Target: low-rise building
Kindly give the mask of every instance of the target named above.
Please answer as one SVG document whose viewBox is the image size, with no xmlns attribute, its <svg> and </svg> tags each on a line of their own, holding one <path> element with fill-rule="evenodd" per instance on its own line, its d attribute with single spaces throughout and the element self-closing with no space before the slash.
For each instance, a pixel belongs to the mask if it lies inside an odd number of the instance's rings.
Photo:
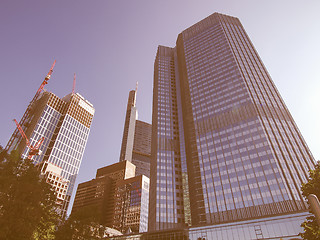
<svg viewBox="0 0 320 240">
<path fill-rule="evenodd" d="M 91 212 L 96 215 L 96 219 L 98 219 L 99 223 L 107 227 L 113 228 L 122 232 L 147 232 L 148 218 L 149 178 L 143 175 L 137 176 L 135 178 L 135 165 L 128 161 L 123 161 L 101 168 L 97 170 L 96 178 L 86 182 L 79 184 L 77 190 L 72 212 L 74 212 L 87 207 L 92 207 L 98 211 Z"/>
</svg>

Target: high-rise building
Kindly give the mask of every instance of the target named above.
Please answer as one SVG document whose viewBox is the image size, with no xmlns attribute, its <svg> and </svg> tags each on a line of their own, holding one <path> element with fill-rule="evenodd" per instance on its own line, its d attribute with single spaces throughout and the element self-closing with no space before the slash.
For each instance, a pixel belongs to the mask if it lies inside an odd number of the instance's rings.
<svg viewBox="0 0 320 240">
<path fill-rule="evenodd" d="M 148 229 L 148 214 L 150 174 L 151 144 L 151 125 L 142 121 L 137 120 L 137 116 L 136 99 L 137 89 L 129 92 L 126 115 L 119 162 L 97 170 L 97 174 L 95 179 L 79 184 L 76 195 L 72 211 L 74 212 L 87 207 L 93 207 L 99 211 L 94 213 L 101 224 L 118 230 L 124 233 L 128 231 L 137 232 L 146 232 Z"/>
<path fill-rule="evenodd" d="M 308 171 L 314 168 L 314 159 L 276 87 L 239 20 L 219 13 L 215 13 L 185 30 L 179 34 L 174 48 L 159 45 L 154 65 L 154 77 L 152 131 L 152 154 L 150 177 L 149 231 L 182 227 L 186 225 L 199 226 L 237 222 L 244 220 L 270 218 L 276 216 L 287 216 L 307 211 L 307 206 L 300 191 L 301 184 L 307 181 Z"/>
<path fill-rule="evenodd" d="M 138 114 L 136 106 L 136 99 L 137 89 L 129 92 L 126 115 L 121 148 L 120 157 L 120 161 L 126 160 L 132 162 L 136 167 L 136 175 L 144 175 L 148 177 L 150 176 L 151 145 L 151 134 L 152 130 L 151 128 L 151 124 L 138 120 Z"/>
<path fill-rule="evenodd" d="M 49 176 L 60 175 L 56 176 L 59 181 L 67 184 L 66 193 L 60 194 L 60 201 L 63 196 L 63 202 L 60 209 L 63 216 L 66 213 L 76 178 L 78 173 L 89 134 L 92 121 L 95 110 L 92 104 L 86 100 L 79 94 L 70 94 L 61 99 L 52 93 L 43 90 L 37 97 L 28 108 L 24 116 L 27 116 L 23 122 L 22 127 L 31 145 L 36 144 L 43 136 L 44 140 L 40 148 L 41 154 L 33 156 L 33 162 L 42 166 L 50 167 L 50 169 L 42 169 L 43 174 L 52 170 L 50 166 L 55 165 L 59 170 Z M 26 146 L 26 142 L 16 130 L 10 139 L 6 147 L 8 151 L 16 150 L 21 154 L 23 158 L 28 157 L 30 149 Z M 54 180 L 52 185 L 56 186 Z"/>
<path fill-rule="evenodd" d="M 124 161 L 126 160 L 131 162 L 132 160 L 132 153 L 133 149 L 134 137 L 135 128 L 137 117 L 136 98 L 137 90 L 133 90 L 129 92 L 125 121 L 125 125 L 124 128 L 122 141 L 119 161 Z"/>
</svg>

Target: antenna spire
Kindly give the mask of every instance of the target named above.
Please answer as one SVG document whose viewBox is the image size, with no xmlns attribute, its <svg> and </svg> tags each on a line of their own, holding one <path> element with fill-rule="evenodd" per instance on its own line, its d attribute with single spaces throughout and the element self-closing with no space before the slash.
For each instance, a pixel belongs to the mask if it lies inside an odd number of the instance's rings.
<svg viewBox="0 0 320 240">
<path fill-rule="evenodd" d="M 136 99 L 138 88 L 138 82 L 137 80 L 136 85 L 134 97 L 134 101 L 133 105 L 135 108 L 136 104 Z"/>
<path fill-rule="evenodd" d="M 72 90 L 72 94 L 76 93 L 75 92 L 76 78 L 76 73 L 74 73 L 73 86 Z"/>
</svg>

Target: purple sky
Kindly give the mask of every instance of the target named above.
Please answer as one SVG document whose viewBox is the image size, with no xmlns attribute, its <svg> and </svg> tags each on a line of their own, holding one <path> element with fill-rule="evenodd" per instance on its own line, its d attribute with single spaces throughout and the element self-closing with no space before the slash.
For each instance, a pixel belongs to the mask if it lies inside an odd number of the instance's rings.
<svg viewBox="0 0 320 240">
<path fill-rule="evenodd" d="M 150 0 L 70 0 L 66 1 L 32 0 L 0 0 L 0 99 L 1 108 L 0 121 L 0 144 L 5 146 L 15 127 L 13 118 L 20 119 L 54 60 L 57 60 L 53 75 L 46 89 L 61 97 L 71 92 L 74 71 L 77 75 L 77 91 L 94 105 L 96 112 L 82 163 L 76 184 L 94 178 L 96 169 L 118 161 L 122 136 L 128 92 L 135 87 L 135 82 L 139 81 L 137 104 L 140 120 L 151 122 L 153 72 L 153 64 L 158 45 L 174 46 L 178 34 L 183 30 L 213 13 L 218 12 L 238 17 L 242 23 L 280 92 L 315 158 L 320 161 L 320 13 L 320 1 L 278 0 L 261 1 L 253 0 L 173 0 L 154 1 Z"/>
</svg>

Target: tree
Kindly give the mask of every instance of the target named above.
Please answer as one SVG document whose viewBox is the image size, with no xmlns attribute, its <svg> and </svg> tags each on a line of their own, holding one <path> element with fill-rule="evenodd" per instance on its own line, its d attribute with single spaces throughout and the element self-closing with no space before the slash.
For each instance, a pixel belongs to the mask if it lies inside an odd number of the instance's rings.
<svg viewBox="0 0 320 240">
<path fill-rule="evenodd" d="M 309 178 L 307 183 L 302 184 L 301 188 L 303 196 L 307 199 L 308 195 L 311 194 L 315 194 L 320 200 L 320 162 L 317 162 L 317 163 L 314 170 L 310 170 L 309 173 Z M 304 232 L 299 235 L 304 239 L 309 240 L 320 240 L 320 228 L 318 225 L 314 216 L 307 217 L 307 220 L 300 225 L 304 228 Z"/>
<path fill-rule="evenodd" d="M 31 160 L 25 159 L 21 159 L 17 152 L 13 151 L 10 155 L 5 151 L 0 149 L 0 239 L 5 239 L 9 240 L 14 239 L 54 239 L 54 235 L 55 227 L 58 221 L 59 217 L 55 210 L 55 205 L 56 197 L 54 192 L 44 178 L 40 176 L 40 171 L 34 165 Z"/>
<path fill-rule="evenodd" d="M 75 212 L 72 212 L 69 218 L 62 223 L 58 228 L 56 235 L 56 240 L 91 240 L 102 239 L 104 233 L 105 227 L 99 224 L 97 217 L 96 219 L 97 214 L 96 213 L 98 210 L 94 207 L 88 206 L 90 207 L 84 207 Z"/>
</svg>

